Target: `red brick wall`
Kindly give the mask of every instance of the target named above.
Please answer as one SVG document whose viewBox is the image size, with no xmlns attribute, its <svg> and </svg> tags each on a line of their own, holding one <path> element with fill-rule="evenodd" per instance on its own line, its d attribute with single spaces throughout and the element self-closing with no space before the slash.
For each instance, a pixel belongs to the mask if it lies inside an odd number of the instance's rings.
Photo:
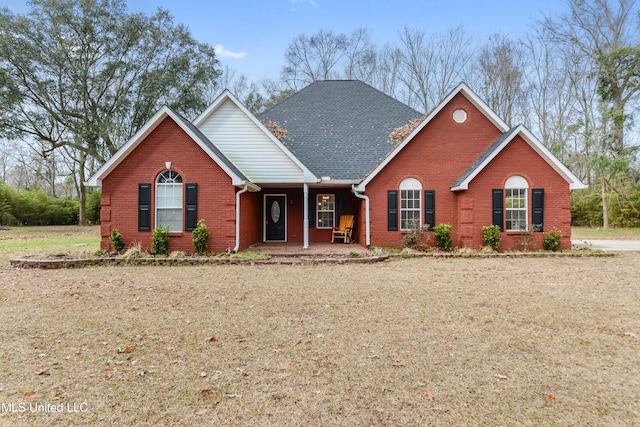
<svg viewBox="0 0 640 427">
<path fill-rule="evenodd" d="M 244 249 L 253 244 L 262 241 L 262 217 L 261 213 L 262 207 L 262 192 L 246 192 L 241 195 L 240 206 L 241 210 L 240 245 L 240 250 Z"/>
<path fill-rule="evenodd" d="M 462 94 L 458 94 L 404 148 L 366 187 L 366 194 L 370 197 L 371 233 L 371 246 L 402 246 L 403 234 L 399 231 L 387 231 L 387 190 L 398 190 L 401 182 L 407 178 L 414 178 L 421 182 L 424 211 L 424 190 L 435 190 L 436 204 L 436 224 L 448 223 L 453 225 L 453 246 L 480 247 L 482 243 L 481 226 L 491 224 L 491 188 L 502 188 L 508 176 L 517 174 L 529 179 L 529 188 L 545 188 L 545 231 L 555 226 L 563 232 L 563 246 L 570 247 L 570 204 L 568 184 L 559 176 L 522 140 L 512 142 L 486 171 L 472 181 L 468 191 L 453 193 L 450 188 L 454 182 L 502 133 L 473 105 Z M 456 123 L 451 116 L 457 108 L 467 111 L 467 120 L 463 123 Z M 505 235 L 500 249 L 514 247 L 517 236 Z M 435 244 L 434 236 L 430 233 L 431 243 Z M 535 233 L 535 239 L 541 238 L 541 233 Z"/>
<path fill-rule="evenodd" d="M 112 229 L 119 229 L 128 247 L 133 242 L 140 242 L 145 250 L 150 250 L 152 232 L 138 232 L 138 183 L 155 183 L 158 174 L 165 170 L 165 162 L 172 162 L 171 168 L 181 174 L 183 183 L 198 183 L 198 219 L 204 219 L 211 232 L 209 246 L 211 251 L 220 252 L 235 246 L 235 194 L 236 188 L 232 186 L 230 177 L 170 118 L 166 118 L 146 139 L 103 180 L 101 201 L 102 205 L 101 247 L 106 250 L 110 250 L 109 234 Z M 191 238 L 193 233 L 182 231 L 171 235 L 169 247 L 171 251 L 178 250 L 193 252 Z M 151 214 L 151 229 L 155 228 L 155 185 L 152 185 Z"/>
<path fill-rule="evenodd" d="M 420 181 L 423 190 L 435 190 L 436 198 L 436 223 L 454 223 L 457 217 L 457 204 L 456 195 L 450 191 L 451 184 L 500 136 L 501 132 L 461 94 L 458 94 L 440 111 L 366 187 L 366 194 L 370 197 L 371 217 L 371 245 L 376 246 L 401 246 L 403 234 L 399 231 L 387 232 L 387 190 L 398 190 L 401 182 L 407 178 L 415 178 Z M 467 111 L 467 120 L 462 124 L 454 122 L 452 115 L 457 108 Z M 459 245 L 456 234 L 453 245 Z"/>
<path fill-rule="evenodd" d="M 567 249 L 571 247 L 570 238 L 571 233 L 570 194 L 569 184 L 520 137 L 516 136 L 504 150 L 481 172 L 472 180 L 467 191 L 460 192 L 460 204 L 473 206 L 474 226 L 464 232 L 463 243 L 466 247 L 478 248 L 482 246 L 482 226 L 492 224 L 491 189 L 503 188 L 508 178 L 514 175 L 519 175 L 527 180 L 529 187 L 527 196 L 528 208 L 528 220 L 531 224 L 531 189 L 540 188 L 544 189 L 544 231 L 548 231 L 555 227 L 562 233 L 562 248 Z M 523 249 L 523 243 L 527 243 L 530 249 L 542 249 L 542 241 L 544 233 L 536 232 L 529 235 L 519 233 L 503 232 L 499 250 L 516 249 Z M 465 225 L 458 222 L 458 229 L 463 230 Z"/>
</svg>

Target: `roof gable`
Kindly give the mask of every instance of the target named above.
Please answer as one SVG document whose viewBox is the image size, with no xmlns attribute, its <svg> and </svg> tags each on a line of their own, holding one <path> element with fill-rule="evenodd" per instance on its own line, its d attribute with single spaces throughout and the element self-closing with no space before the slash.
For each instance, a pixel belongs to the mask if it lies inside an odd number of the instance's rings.
<svg viewBox="0 0 640 427">
<path fill-rule="evenodd" d="M 194 120 L 193 124 L 228 158 L 247 176 L 254 182 L 270 183 L 317 182 L 316 176 L 294 155 L 250 112 L 241 104 L 229 90 L 225 90 L 207 109 Z"/>
<path fill-rule="evenodd" d="M 101 186 L 102 180 L 106 178 L 122 161 L 164 121 L 167 117 L 171 119 L 196 143 L 219 165 L 232 180 L 232 185 L 243 185 L 249 181 L 247 177 L 227 158 L 194 126 L 187 120 L 167 106 L 164 106 L 126 143 L 87 181 L 87 186 Z"/>
<path fill-rule="evenodd" d="M 425 118 L 411 133 L 386 156 L 358 186 L 358 191 L 364 191 L 367 184 L 390 163 L 405 146 L 429 123 L 447 106 L 456 95 L 461 94 L 468 100 L 489 120 L 502 132 L 506 132 L 509 128 L 507 124 L 495 114 L 487 104 L 481 99 L 463 82 L 448 94 Z"/>
<path fill-rule="evenodd" d="M 262 120 L 276 122 L 288 132 L 282 142 L 298 157 L 303 161 L 316 176 L 329 177 L 331 181 L 358 183 L 394 148 L 389 136 L 393 130 L 423 115 L 417 111 L 363 82 L 352 80 L 331 80 L 314 82 L 258 116 Z"/>
<path fill-rule="evenodd" d="M 470 182 L 506 147 L 516 136 L 520 135 L 524 141 L 528 144 L 561 176 L 569 183 L 571 189 L 583 189 L 587 187 L 572 173 L 529 131 L 523 125 L 519 125 L 502 134 L 451 186 L 451 191 L 458 191 L 467 190 Z"/>
</svg>

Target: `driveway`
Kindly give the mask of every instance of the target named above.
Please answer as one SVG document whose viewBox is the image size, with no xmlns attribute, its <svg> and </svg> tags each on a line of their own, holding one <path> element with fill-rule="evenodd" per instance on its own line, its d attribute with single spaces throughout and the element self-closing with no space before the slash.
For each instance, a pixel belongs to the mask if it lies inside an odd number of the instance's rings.
<svg viewBox="0 0 640 427">
<path fill-rule="evenodd" d="M 640 251 L 640 240 L 572 240 L 572 247 L 579 249 L 585 248 L 592 249 L 598 249 L 609 252 L 624 251 Z"/>
</svg>

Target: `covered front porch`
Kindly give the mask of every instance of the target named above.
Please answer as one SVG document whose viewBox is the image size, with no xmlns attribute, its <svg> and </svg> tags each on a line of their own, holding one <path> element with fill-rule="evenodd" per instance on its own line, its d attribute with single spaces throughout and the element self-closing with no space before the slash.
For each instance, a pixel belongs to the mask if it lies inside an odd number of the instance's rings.
<svg viewBox="0 0 640 427">
<path fill-rule="evenodd" d="M 250 222 L 254 224 L 255 238 L 249 246 L 261 244 L 270 249 L 288 251 L 296 248 L 311 253 L 317 246 L 323 250 L 317 253 L 343 253 L 343 249 L 330 249 L 334 246 L 354 247 L 364 245 L 365 241 L 359 242 L 358 233 L 362 227 L 359 221 L 363 201 L 352 192 L 350 185 L 344 184 L 339 186 L 307 185 L 296 188 L 263 186 L 260 192 L 246 195 L 252 200 L 246 207 L 252 206 L 252 218 Z M 351 215 L 354 219 L 351 237 L 349 241 L 331 244 L 334 226 L 339 227 L 340 218 L 345 215 Z M 248 230 L 253 227 L 245 223 L 242 227 Z"/>
</svg>

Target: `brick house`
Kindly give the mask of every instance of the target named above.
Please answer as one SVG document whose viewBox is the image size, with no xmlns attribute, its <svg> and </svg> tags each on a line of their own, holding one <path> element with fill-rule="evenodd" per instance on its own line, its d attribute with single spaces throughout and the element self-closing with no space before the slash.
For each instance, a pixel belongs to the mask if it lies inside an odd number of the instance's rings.
<svg viewBox="0 0 640 427">
<path fill-rule="evenodd" d="M 496 224 L 503 230 L 500 250 L 514 248 L 525 233 L 532 246 L 539 248 L 545 231 L 556 228 L 562 232 L 562 248 L 570 247 L 570 190 L 586 187 L 523 126 L 509 127 L 463 82 L 433 110 L 425 116 L 360 81 L 322 81 L 311 84 L 257 117 L 253 115 L 227 90 L 192 123 L 165 106 L 89 179 L 87 185 L 102 186 L 101 247 L 108 250 L 110 230 L 118 228 L 127 242 L 139 242 L 148 250 L 153 229 L 160 224 L 171 227 L 170 249 L 192 252 L 191 233 L 198 219 L 204 219 L 211 232 L 210 251 L 241 250 L 257 242 L 284 242 L 304 247 L 331 240 L 332 228 L 343 214 L 355 215 L 354 241 L 366 246 L 401 246 L 404 232 L 414 220 L 431 227 L 444 222 L 453 225 L 453 245 L 474 248 L 482 246 L 482 226 Z"/>
</svg>

